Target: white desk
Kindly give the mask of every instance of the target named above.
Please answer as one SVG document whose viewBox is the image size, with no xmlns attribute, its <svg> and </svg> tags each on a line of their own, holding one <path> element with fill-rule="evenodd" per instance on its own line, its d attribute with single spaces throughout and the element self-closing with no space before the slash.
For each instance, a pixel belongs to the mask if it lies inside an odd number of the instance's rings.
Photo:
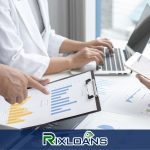
<svg viewBox="0 0 150 150">
<path fill-rule="evenodd" d="M 133 74 L 129 76 L 96 76 L 96 80 L 99 93 L 100 101 L 102 109 L 102 111 L 101 112 L 89 115 L 77 128 L 78 129 L 150 129 L 150 94 L 149 90 L 144 87 L 135 77 L 135 74 Z M 65 72 L 60 74 L 48 76 L 48 77 L 52 81 L 69 76 L 70 76 L 70 72 Z M 116 47 L 125 48 L 126 42 L 117 40 L 112 40 L 113 44 L 114 42 L 114 47 Z M 148 50 L 147 48 L 144 53 L 147 54 Z M 130 102 L 131 98 L 134 102 Z M 143 97 L 139 97 L 143 94 L 144 94 Z M 143 98 L 143 103 L 142 101 Z"/>
</svg>

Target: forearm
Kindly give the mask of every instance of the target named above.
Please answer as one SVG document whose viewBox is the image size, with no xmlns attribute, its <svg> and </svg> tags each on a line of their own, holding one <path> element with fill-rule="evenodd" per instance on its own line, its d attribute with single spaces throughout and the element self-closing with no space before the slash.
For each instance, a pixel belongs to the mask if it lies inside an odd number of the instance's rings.
<svg viewBox="0 0 150 150">
<path fill-rule="evenodd" d="M 87 43 L 78 41 L 67 39 L 62 43 L 62 44 L 60 48 L 60 53 L 67 53 L 80 51 L 82 49 L 87 45 L 85 44 Z"/>
<path fill-rule="evenodd" d="M 62 72 L 63 71 L 70 70 L 71 68 L 71 63 L 69 58 L 67 57 L 54 57 L 56 58 L 51 58 L 51 60 L 48 68 L 45 74 L 46 75 L 48 75 Z"/>
<path fill-rule="evenodd" d="M 60 53 L 66 53 L 77 52 L 85 48 L 86 47 L 100 46 L 104 46 L 103 45 L 107 47 L 107 45 L 103 43 L 98 40 L 96 40 L 85 42 L 78 41 L 67 39 L 62 43 L 62 44 L 60 48 Z M 109 43 L 111 44 L 110 41 Z"/>
</svg>

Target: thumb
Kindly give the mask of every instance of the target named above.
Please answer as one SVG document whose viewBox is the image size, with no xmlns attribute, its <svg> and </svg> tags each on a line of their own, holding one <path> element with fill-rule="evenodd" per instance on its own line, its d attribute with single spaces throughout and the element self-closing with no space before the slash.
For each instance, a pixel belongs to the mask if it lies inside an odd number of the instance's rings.
<svg viewBox="0 0 150 150">
<path fill-rule="evenodd" d="M 150 80 L 140 75 L 137 75 L 137 77 L 140 81 L 142 83 L 148 88 L 150 89 Z"/>
<path fill-rule="evenodd" d="M 29 76 L 28 85 L 28 86 L 36 89 L 47 95 L 49 94 L 49 91 L 42 85 L 37 81 L 30 77 Z"/>
</svg>

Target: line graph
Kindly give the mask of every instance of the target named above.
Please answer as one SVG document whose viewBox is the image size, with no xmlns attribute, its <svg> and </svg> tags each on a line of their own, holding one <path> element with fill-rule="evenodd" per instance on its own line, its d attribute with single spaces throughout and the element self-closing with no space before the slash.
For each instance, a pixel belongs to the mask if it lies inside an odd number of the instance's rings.
<svg viewBox="0 0 150 150">
<path fill-rule="evenodd" d="M 139 88 L 135 89 L 133 92 L 132 90 L 132 94 L 130 91 L 126 92 L 130 94 L 126 94 L 126 96 L 125 101 L 132 104 L 132 103 L 140 101 L 144 99 L 146 95 L 147 95 L 145 90 L 143 88 Z"/>
</svg>

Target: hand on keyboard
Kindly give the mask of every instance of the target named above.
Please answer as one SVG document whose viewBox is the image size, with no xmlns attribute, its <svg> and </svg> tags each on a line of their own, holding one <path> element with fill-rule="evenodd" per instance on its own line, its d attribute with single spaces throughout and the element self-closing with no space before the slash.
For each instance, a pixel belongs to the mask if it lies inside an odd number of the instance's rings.
<svg viewBox="0 0 150 150">
<path fill-rule="evenodd" d="M 87 43 L 87 47 L 93 48 L 96 49 L 103 51 L 105 49 L 103 48 L 107 48 L 111 54 L 112 52 L 113 54 L 113 45 L 111 41 L 107 39 L 103 38 L 105 39 L 99 39 L 88 42 Z"/>
</svg>

